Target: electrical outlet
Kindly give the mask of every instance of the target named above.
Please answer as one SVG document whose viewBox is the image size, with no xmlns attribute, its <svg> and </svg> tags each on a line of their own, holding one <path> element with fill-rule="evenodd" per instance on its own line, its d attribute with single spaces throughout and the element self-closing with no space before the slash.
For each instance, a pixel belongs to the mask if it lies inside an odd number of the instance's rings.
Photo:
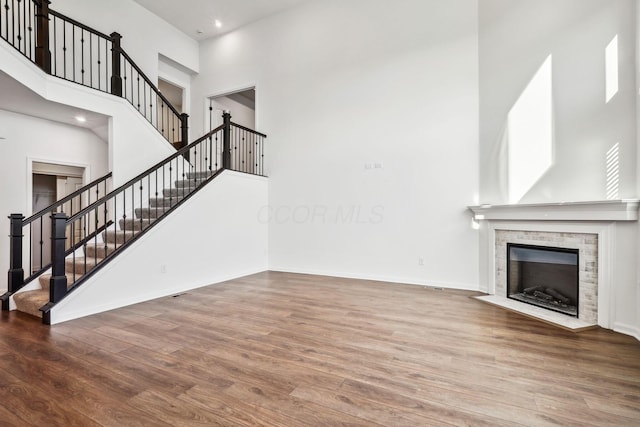
<svg viewBox="0 0 640 427">
<path fill-rule="evenodd" d="M 419 259 L 418 257 L 418 265 L 420 266 L 424 266 L 424 258 L 420 257 Z"/>
<path fill-rule="evenodd" d="M 165 264 L 162 264 L 160 267 L 160 273 L 162 274 L 166 274 L 167 270 L 167 268 Z"/>
</svg>

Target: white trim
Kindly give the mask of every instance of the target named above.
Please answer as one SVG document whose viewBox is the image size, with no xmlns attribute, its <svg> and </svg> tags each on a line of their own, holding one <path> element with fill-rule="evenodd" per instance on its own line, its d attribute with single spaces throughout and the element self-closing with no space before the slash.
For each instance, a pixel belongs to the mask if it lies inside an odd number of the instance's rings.
<svg viewBox="0 0 640 427">
<path fill-rule="evenodd" d="M 414 285 L 418 286 L 442 288 L 459 290 L 478 291 L 478 284 L 473 284 L 451 283 L 447 282 L 433 281 L 427 279 L 418 281 L 413 278 L 394 276 L 375 275 L 354 273 L 339 272 L 327 270 L 303 269 L 273 266 L 269 266 L 269 271 L 298 274 L 312 275 L 351 279 L 364 280 L 380 282 L 385 282 L 404 285 Z"/>
<path fill-rule="evenodd" d="M 29 217 L 33 212 L 33 202 L 32 204 L 33 196 L 33 163 L 35 162 L 42 163 L 57 164 L 65 166 L 70 166 L 84 169 L 83 178 L 83 186 L 87 183 L 91 182 L 91 165 L 89 164 L 76 163 L 55 159 L 50 159 L 35 157 L 27 157 L 26 174 L 26 182 L 27 186 L 26 191 L 26 196 L 25 217 Z"/>
<path fill-rule="evenodd" d="M 623 333 L 621 334 L 629 335 L 635 338 L 640 341 L 640 327 L 637 327 L 623 323 L 619 322 L 615 322 L 612 329 L 616 332 Z"/>
<path fill-rule="evenodd" d="M 637 221 L 639 217 L 640 200 L 636 199 L 578 202 L 500 205 L 484 205 L 468 207 L 474 214 L 476 220 L 526 220 L 549 221 Z"/>
</svg>

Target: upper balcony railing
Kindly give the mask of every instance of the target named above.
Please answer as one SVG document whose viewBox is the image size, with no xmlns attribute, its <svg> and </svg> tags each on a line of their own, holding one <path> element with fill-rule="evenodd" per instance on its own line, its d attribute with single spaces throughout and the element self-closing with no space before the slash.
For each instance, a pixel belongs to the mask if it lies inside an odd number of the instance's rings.
<svg viewBox="0 0 640 427">
<path fill-rule="evenodd" d="M 50 0 L 0 0 L 0 36 L 27 58 L 48 74 L 94 89 L 127 99 L 137 111 L 173 145 L 178 149 L 188 144 L 188 115 L 178 111 L 122 48 L 120 34 L 114 32 L 108 35 L 94 29 L 49 8 Z"/>
</svg>

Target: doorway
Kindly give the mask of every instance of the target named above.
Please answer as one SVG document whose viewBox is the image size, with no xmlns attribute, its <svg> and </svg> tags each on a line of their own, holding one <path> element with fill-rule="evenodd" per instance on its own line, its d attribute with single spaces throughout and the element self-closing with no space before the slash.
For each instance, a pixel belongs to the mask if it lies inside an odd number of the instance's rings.
<svg viewBox="0 0 640 427">
<path fill-rule="evenodd" d="M 82 187 L 85 168 L 80 167 L 40 162 L 33 162 L 32 167 L 32 214 L 38 213 Z M 32 253 L 31 258 L 31 272 L 39 271 L 51 262 L 51 221 L 49 215 L 44 215 L 42 219 L 34 222 L 30 228 Z M 80 207 L 81 203 L 79 196 L 66 203 L 62 211 Z"/>
<path fill-rule="evenodd" d="M 224 111 L 228 111 L 231 115 L 233 122 L 250 129 L 256 129 L 256 94 L 255 87 L 223 95 L 208 98 L 207 115 L 208 129 L 205 129 L 205 133 L 216 128 L 222 124 L 222 115 Z"/>
<path fill-rule="evenodd" d="M 158 89 L 177 111 L 181 115 L 184 111 L 184 89 L 168 81 L 158 78 Z M 180 125 L 179 123 L 175 123 L 171 126 L 164 126 L 162 132 L 164 137 L 168 139 L 176 148 L 182 143 L 181 138 L 181 132 L 179 131 Z M 167 119 L 168 121 L 175 120 L 175 118 Z M 175 130 L 177 126 L 178 131 Z"/>
</svg>

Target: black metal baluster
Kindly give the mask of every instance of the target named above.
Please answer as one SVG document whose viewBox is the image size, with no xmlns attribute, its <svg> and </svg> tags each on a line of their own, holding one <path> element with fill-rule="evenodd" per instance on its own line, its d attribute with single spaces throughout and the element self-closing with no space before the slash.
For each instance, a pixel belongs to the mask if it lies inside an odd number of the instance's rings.
<svg viewBox="0 0 640 427">
<path fill-rule="evenodd" d="M 150 208 L 151 202 L 151 186 L 150 175 L 151 174 L 147 175 L 147 204 Z M 144 218 L 143 211 L 142 212 L 143 206 L 142 200 L 139 206 L 140 210 L 140 219 Z M 149 223 L 151 223 L 150 216 L 150 209 L 149 212 Z"/>
<path fill-rule="evenodd" d="M 155 201 L 156 199 L 155 206 L 155 215 L 157 218 L 157 212 L 158 212 L 157 208 L 158 204 L 158 171 L 156 168 L 155 173 Z M 151 199 L 149 199 L 149 217 L 151 217 Z M 163 170 L 164 172 L 164 167 Z"/>
<path fill-rule="evenodd" d="M 133 213 L 135 208 L 135 188 L 133 183 L 131 186 L 131 212 L 132 214 L 130 215 L 132 227 L 132 236 L 135 234 L 133 229 L 135 221 L 135 217 Z M 125 230 L 126 228 L 126 219 L 125 221 Z"/>
<path fill-rule="evenodd" d="M 108 204 L 107 206 L 108 201 L 106 200 L 105 199 L 103 210 L 103 217 L 104 219 L 103 224 L 104 226 L 103 241 L 105 253 L 106 255 L 108 248 L 108 242 L 107 235 L 108 229 L 107 225 L 108 219 Z M 105 195 L 106 193 L 106 180 L 105 182 Z M 115 197 L 114 199 L 114 204 L 115 202 Z M 116 247 L 116 245 L 113 246 Z"/>
<path fill-rule="evenodd" d="M 2 28 L 3 30 L 2 21 L 2 16 L 0 13 L 0 36 L 4 38 L 8 38 L 8 21 L 6 23 L 5 27 L 6 35 L 3 35 Z M 6 0 L 5 1 L 5 5 L 1 7 L 6 10 L 5 11 L 5 19 L 8 20 L 8 7 L 9 8 L 7 3 Z"/>
<path fill-rule="evenodd" d="M 82 85 L 85 85 L 85 79 L 84 58 L 84 29 L 81 29 L 81 40 L 80 38 L 81 46 L 81 79 Z"/>
<path fill-rule="evenodd" d="M 29 52 L 29 56 L 27 57 L 33 61 L 33 43 L 32 37 L 33 33 L 32 28 L 32 3 L 30 0 L 28 3 L 28 26 L 27 28 L 29 32 L 28 38 L 29 44 L 28 50 Z"/>
<path fill-rule="evenodd" d="M 128 100 L 127 87 L 128 79 L 127 74 L 126 61 L 123 65 L 123 94 L 124 98 Z"/>
<path fill-rule="evenodd" d="M 123 217 L 125 220 L 126 223 L 126 188 L 123 192 Z M 126 231 L 125 227 L 122 227 L 123 235 L 123 244 L 126 243 Z M 118 221 L 117 217 L 114 221 Z"/>
<path fill-rule="evenodd" d="M 174 205 L 173 204 L 173 198 L 172 200 L 173 193 L 171 189 L 173 185 L 172 170 L 173 166 L 172 168 L 171 160 L 169 163 L 169 176 L 170 174 L 169 183 L 169 194 L 170 194 L 169 198 L 170 202 L 170 206 Z M 166 180 L 165 183 L 166 185 Z"/>
<path fill-rule="evenodd" d="M 55 15 L 53 18 L 53 40 L 54 38 L 53 47 L 53 60 L 54 64 L 53 69 L 53 74 L 57 76 L 58 75 L 57 70 L 57 56 L 58 52 L 57 43 L 57 18 Z"/>
<path fill-rule="evenodd" d="M 26 53 L 28 52 L 27 43 L 28 38 L 27 31 L 27 7 L 26 2 L 30 0 L 24 0 L 22 3 L 23 22 L 22 25 L 22 43 L 24 51 L 25 56 L 29 57 L 30 56 Z"/>
<path fill-rule="evenodd" d="M 94 216 L 95 220 L 93 224 L 94 231 L 93 232 L 93 238 L 94 258 L 94 263 L 97 267 L 98 263 L 98 235 L 97 231 L 99 227 L 99 214 L 98 207 L 96 207 L 94 211 Z M 106 258 L 107 251 L 105 250 L 104 254 Z"/>
<path fill-rule="evenodd" d="M 140 202 L 139 200 L 138 206 L 142 207 L 143 193 L 143 182 L 144 181 L 140 180 Z M 140 217 L 140 225 L 142 231 L 143 222 L 142 219 L 142 214 Z M 132 211 L 133 217 L 134 219 L 135 217 L 135 208 L 133 208 L 133 213 Z"/>
<path fill-rule="evenodd" d="M 147 114 L 147 87 L 146 82 L 143 81 L 143 97 L 144 114 L 143 114 L 145 118 L 149 121 L 150 121 L 149 117 Z"/>
<path fill-rule="evenodd" d="M 63 31 L 63 78 L 66 78 L 67 74 L 67 63 L 66 50 L 67 52 L 66 43 L 66 23 L 64 20 L 62 25 Z"/>
<path fill-rule="evenodd" d="M 21 50 L 22 35 L 21 32 L 21 24 L 20 7 L 22 0 L 16 0 L 18 1 L 17 14 L 17 38 L 18 42 L 16 47 L 20 52 Z M 15 21 L 14 23 L 14 33 L 16 32 Z M 14 10 L 14 17 L 16 13 Z"/>
<path fill-rule="evenodd" d="M 12 23 L 11 27 L 12 31 L 11 37 L 12 35 L 12 41 L 11 43 L 14 47 L 15 45 L 15 0 L 12 0 L 11 12 L 12 18 Z"/>
<path fill-rule="evenodd" d="M 113 214 L 114 222 L 113 220 L 114 242 L 114 246 L 117 250 L 118 247 L 117 230 L 118 229 L 117 222 L 117 211 L 118 213 L 117 206 L 117 195 L 113 197 Z"/>
<path fill-rule="evenodd" d="M 89 34 L 89 72 L 90 86 L 95 88 L 94 83 L 94 77 L 93 68 L 94 70 L 93 61 L 93 42 L 94 36 L 93 34 Z M 98 89 L 100 89 L 99 85 L 99 81 L 98 84 Z"/>
<path fill-rule="evenodd" d="M 137 81 L 137 108 L 139 112 L 140 110 L 140 77 L 138 72 Z"/>
<path fill-rule="evenodd" d="M 76 252 L 72 250 L 72 282 L 76 282 L 76 267 L 77 263 L 76 256 Z M 71 233 L 72 238 L 74 235 L 74 223 L 71 223 L 70 225 Z"/>
<path fill-rule="evenodd" d="M 72 78 L 73 82 L 77 82 L 76 77 L 76 58 L 75 37 L 75 25 L 72 24 L 71 29 L 72 27 L 72 46 L 71 50 L 72 58 Z"/>
<path fill-rule="evenodd" d="M 39 269 L 42 269 L 43 265 L 43 243 L 44 245 L 43 236 L 43 219 L 41 216 L 40 221 L 40 225 L 39 242 L 40 262 Z"/>
<path fill-rule="evenodd" d="M 233 170 L 239 170 L 240 168 L 241 161 L 240 156 L 240 149 L 239 151 L 240 144 L 239 133 L 239 129 L 235 128 L 234 129 L 234 136 L 233 141 L 235 153 L 235 164 L 233 168 Z"/>
<path fill-rule="evenodd" d="M 30 272 L 31 272 L 33 263 L 33 249 L 32 245 L 33 237 L 33 223 L 29 223 L 29 240 L 30 238 L 29 245 L 29 262 L 28 267 Z"/>
<path fill-rule="evenodd" d="M 165 116 L 164 118 L 165 111 L 164 106 L 165 108 L 165 104 L 162 100 L 161 103 L 161 108 L 159 113 L 160 115 L 160 124 L 161 132 L 163 136 L 167 137 L 169 136 L 167 132 L 167 134 L 165 134 L 165 129 L 164 122 Z M 173 141 L 169 141 L 172 143 L 173 143 Z"/>
</svg>

